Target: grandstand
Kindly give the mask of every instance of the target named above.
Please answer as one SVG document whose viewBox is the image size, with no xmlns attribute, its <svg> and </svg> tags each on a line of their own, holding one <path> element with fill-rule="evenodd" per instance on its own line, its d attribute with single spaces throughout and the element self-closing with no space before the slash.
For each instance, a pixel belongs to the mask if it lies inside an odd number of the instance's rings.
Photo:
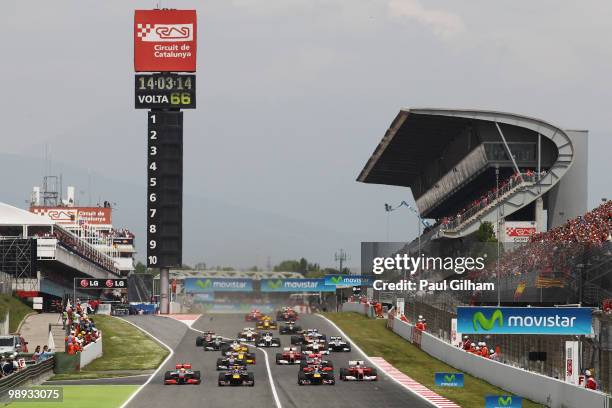
<svg viewBox="0 0 612 408">
<path fill-rule="evenodd" d="M 496 251 L 490 245 L 478 242 L 476 233 L 486 221 L 493 226 L 501 243 L 500 274 L 495 273 L 497 266 L 489 264 L 484 272 L 470 275 L 472 279 L 490 280 L 499 276 L 498 293 L 471 293 L 461 302 L 480 303 L 493 303 L 499 300 L 508 303 L 578 303 L 598 304 L 612 294 L 609 280 L 603 272 L 611 270 L 612 260 L 607 246 L 593 246 L 593 242 L 603 243 L 610 240 L 609 202 L 587 214 L 587 131 L 567 130 L 535 118 L 508 113 L 490 111 L 435 109 L 401 109 L 358 177 L 359 182 L 409 187 L 414 197 L 420 217 L 434 220 L 433 226 L 400 251 L 414 255 L 418 252 L 434 256 L 456 256 L 474 252 L 476 248 L 493 255 Z M 428 271 L 430 279 L 447 279 L 455 276 L 452 272 Z M 561 240 L 564 246 L 556 245 Z"/>
</svg>

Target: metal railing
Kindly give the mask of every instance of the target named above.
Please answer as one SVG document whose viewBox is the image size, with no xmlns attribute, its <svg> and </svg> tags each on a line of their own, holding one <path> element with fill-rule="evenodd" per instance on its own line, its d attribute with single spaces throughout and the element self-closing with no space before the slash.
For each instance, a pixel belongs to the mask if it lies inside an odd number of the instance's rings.
<svg viewBox="0 0 612 408">
<path fill-rule="evenodd" d="M 9 391 L 7 390 L 17 387 L 42 375 L 53 370 L 54 364 L 54 357 L 50 357 L 50 358 L 40 363 L 36 363 L 28 366 L 26 368 L 5 377 L 0 378 L 0 398 Z"/>
<path fill-rule="evenodd" d="M 516 174 L 502 183 L 497 191 L 488 193 L 476 203 L 468 207 L 455 216 L 443 220 L 440 226 L 441 231 L 454 230 L 466 222 L 470 220 L 479 214 L 493 208 L 505 199 L 518 188 L 523 186 L 532 185 L 544 176 L 544 172 L 540 173 L 539 178 L 537 173 L 521 173 L 520 177 Z"/>
</svg>

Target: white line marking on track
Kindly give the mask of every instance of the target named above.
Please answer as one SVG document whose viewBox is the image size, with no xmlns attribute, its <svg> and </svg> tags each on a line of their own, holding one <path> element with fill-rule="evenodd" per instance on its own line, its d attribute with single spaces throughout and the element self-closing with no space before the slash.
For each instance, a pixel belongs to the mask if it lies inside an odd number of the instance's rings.
<svg viewBox="0 0 612 408">
<path fill-rule="evenodd" d="M 257 347 L 251 345 L 247 345 L 247 346 L 256 348 L 264 353 L 266 363 L 266 367 L 273 396 L 277 408 L 283 408 L 279 398 L 273 378 L 271 371 L 268 355 L 265 349 Z M 180 321 L 184 323 L 188 326 L 190 330 L 203 334 L 204 331 L 194 328 L 190 326 L 185 322 L 177 319 L 177 321 Z M 226 340 L 231 340 L 228 338 L 223 338 Z M 125 407 L 120 407 L 123 408 Z"/>
<path fill-rule="evenodd" d="M 423 396 L 417 393 L 405 384 L 390 375 L 380 366 L 373 361 L 371 359 L 352 339 L 337 326 L 334 322 L 322 315 L 317 313 L 316 315 L 320 317 L 326 321 L 334 327 L 344 338 L 350 342 L 353 348 L 363 355 L 365 359 L 369 361 L 372 365 L 376 366 L 383 374 L 407 390 L 414 395 L 420 398 L 427 403 L 437 408 L 441 407 L 428 400 Z"/>
<path fill-rule="evenodd" d="M 143 384 L 118 408 L 125 408 L 131 401 L 153 378 L 164 366 L 174 354 L 174 351 L 165 343 L 147 331 L 141 328 L 135 324 L 129 321 L 122 318 L 115 317 L 133 326 L 139 330 L 143 332 L 161 344 L 169 350 L 169 354 L 166 358 L 157 368 Z"/>
</svg>

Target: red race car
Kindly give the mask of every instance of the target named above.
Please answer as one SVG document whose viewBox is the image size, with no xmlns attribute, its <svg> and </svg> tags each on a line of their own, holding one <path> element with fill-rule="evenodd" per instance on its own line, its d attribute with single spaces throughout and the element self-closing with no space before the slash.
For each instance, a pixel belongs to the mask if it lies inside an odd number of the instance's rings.
<svg viewBox="0 0 612 408">
<path fill-rule="evenodd" d="M 184 363 L 182 364 L 176 364 L 175 370 L 166 371 L 164 377 L 164 384 L 168 385 L 171 384 L 201 384 L 201 378 L 200 371 L 196 371 L 192 370 L 191 364 Z"/>
<path fill-rule="evenodd" d="M 276 353 L 276 365 L 287 365 L 300 364 L 304 356 L 298 351 L 296 347 L 285 347 L 282 353 Z"/>
<path fill-rule="evenodd" d="M 378 379 L 377 371 L 375 368 L 367 367 L 363 361 L 349 361 L 349 368 L 341 368 L 339 378 L 344 381 L 377 381 Z"/>
<path fill-rule="evenodd" d="M 250 322 L 256 322 L 264 315 L 258 310 L 255 309 L 245 316 L 245 321 Z"/>
</svg>

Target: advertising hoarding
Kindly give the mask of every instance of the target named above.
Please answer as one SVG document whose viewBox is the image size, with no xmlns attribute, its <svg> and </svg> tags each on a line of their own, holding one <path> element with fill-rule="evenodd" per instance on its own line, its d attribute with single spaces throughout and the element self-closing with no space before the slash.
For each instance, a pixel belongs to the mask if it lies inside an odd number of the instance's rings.
<svg viewBox="0 0 612 408">
<path fill-rule="evenodd" d="M 339 274 L 335 275 L 326 275 L 324 279 L 326 285 L 337 286 L 341 287 L 360 286 L 372 286 L 374 280 L 374 276 L 370 275 L 342 275 Z"/>
<path fill-rule="evenodd" d="M 465 334 L 527 334 L 550 335 L 590 335 L 592 330 L 592 309 L 576 307 L 561 308 L 549 307 L 457 307 L 458 332 Z"/>
<path fill-rule="evenodd" d="M 262 279 L 260 289 L 263 292 L 333 292 L 336 290 L 336 286 L 325 285 L 325 279 Z"/>
<path fill-rule="evenodd" d="M 136 10 L 134 17 L 134 67 L 136 72 L 196 72 L 197 24 L 196 10 L 157 10 Z"/>
<path fill-rule="evenodd" d="M 228 292 L 249 292 L 253 291 L 252 279 L 211 278 L 186 278 L 183 282 L 185 293 Z"/>
<path fill-rule="evenodd" d="M 108 207 L 52 207 L 39 206 L 35 207 L 31 207 L 30 212 L 50 218 L 53 221 L 60 224 L 80 224 L 78 223 L 93 225 L 108 225 L 112 224 L 112 208 Z"/>
</svg>

